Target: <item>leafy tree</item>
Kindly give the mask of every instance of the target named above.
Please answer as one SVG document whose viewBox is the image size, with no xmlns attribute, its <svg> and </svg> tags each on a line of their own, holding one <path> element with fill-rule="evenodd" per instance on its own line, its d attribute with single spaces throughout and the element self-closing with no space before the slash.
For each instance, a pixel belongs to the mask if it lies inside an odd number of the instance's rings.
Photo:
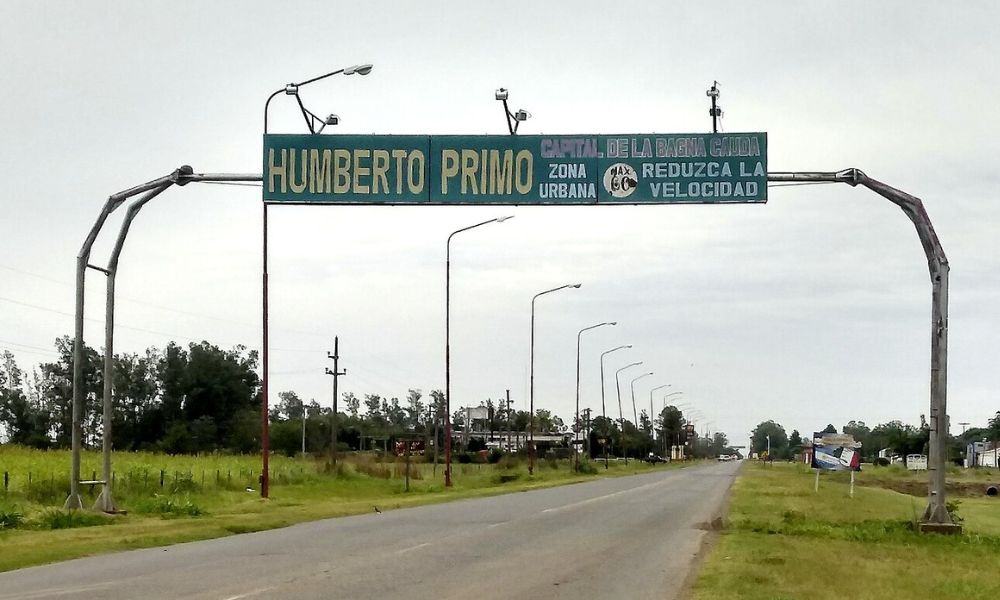
<svg viewBox="0 0 1000 600">
<path fill-rule="evenodd" d="M 796 453 L 801 447 L 803 442 L 801 436 L 797 430 L 793 430 L 788 439 L 788 445 L 789 449 L 792 454 Z"/>
<path fill-rule="evenodd" d="M 785 459 L 789 457 L 788 450 L 788 438 L 784 428 L 779 424 L 772 420 L 768 420 L 757 425 L 752 432 L 751 437 L 751 451 L 758 453 L 766 452 L 768 447 L 768 437 L 770 437 L 771 458 Z"/>
<path fill-rule="evenodd" d="M 643 431 L 645 435 L 650 436 L 652 435 L 652 423 L 649 416 L 645 410 L 641 410 L 639 418 L 639 428 Z"/>
<path fill-rule="evenodd" d="M 876 448 L 871 435 L 871 429 L 862 421 L 851 420 L 842 428 L 842 432 L 853 436 L 856 441 L 861 443 L 861 450 L 862 456 L 869 460 L 875 458 L 881 448 Z"/>
<path fill-rule="evenodd" d="M 280 420 L 283 418 L 292 421 L 301 421 L 305 412 L 305 404 L 294 391 L 285 391 L 278 394 L 279 402 L 276 407 L 278 418 L 272 416 L 272 420 Z"/>
<path fill-rule="evenodd" d="M 421 390 L 417 389 L 409 389 L 407 396 L 407 404 L 405 408 L 407 426 L 412 429 L 416 429 L 422 424 L 422 420 L 425 410 L 424 404 L 421 400 L 422 396 Z"/>
<path fill-rule="evenodd" d="M 51 423 L 50 414 L 39 400 L 30 398 L 24 392 L 24 374 L 16 364 L 15 358 L 11 352 L 5 351 L 0 357 L 0 421 L 6 428 L 9 442 L 41 448 L 47 448 L 51 443 L 48 433 Z"/>
<path fill-rule="evenodd" d="M 872 437 L 884 441 L 884 446 L 905 459 L 906 455 L 926 453 L 926 448 L 929 438 L 929 429 L 914 427 L 896 420 L 876 426 L 872 431 Z"/>
<path fill-rule="evenodd" d="M 602 416 L 598 416 L 592 420 L 589 444 L 592 458 L 595 458 L 604 456 L 606 445 L 609 455 L 616 449 L 621 448 L 621 433 L 616 422 L 613 419 Z M 601 439 L 605 440 L 605 444 L 601 445 Z"/>
<path fill-rule="evenodd" d="M 382 412 L 383 401 L 380 395 L 374 394 L 365 394 L 364 402 L 366 410 L 365 415 L 366 420 L 377 429 L 384 429 L 386 424 L 386 420 Z"/>
<path fill-rule="evenodd" d="M 685 428 L 686 422 L 680 409 L 675 406 L 671 405 L 663 408 L 658 419 L 659 425 L 659 430 L 661 439 L 666 441 L 670 446 L 679 443 L 682 445 L 686 442 L 686 433 Z"/>
<path fill-rule="evenodd" d="M 206 342 L 189 345 L 187 368 L 182 379 L 184 395 L 182 411 L 186 421 L 193 422 L 202 417 L 209 417 L 215 423 L 215 441 L 217 447 L 227 446 L 226 441 L 235 434 L 240 413 L 258 410 L 260 399 L 258 394 L 259 380 L 255 370 L 257 363 L 257 355 L 255 351 L 246 352 L 245 348 L 240 346 L 230 351 L 224 351 Z M 203 425 L 198 432 L 204 436 L 209 428 Z"/>
<path fill-rule="evenodd" d="M 547 433 L 552 432 L 554 424 L 551 411 L 544 409 L 536 409 L 535 413 L 534 426 L 536 432 Z"/>
<path fill-rule="evenodd" d="M 729 442 L 727 436 L 722 432 L 715 432 L 712 437 L 710 446 L 711 448 L 711 456 L 717 456 L 727 453 Z"/>
<path fill-rule="evenodd" d="M 348 415 L 353 419 L 357 419 L 359 415 L 360 401 L 352 392 L 345 392 L 343 395 L 343 404 L 346 408 Z"/>
</svg>

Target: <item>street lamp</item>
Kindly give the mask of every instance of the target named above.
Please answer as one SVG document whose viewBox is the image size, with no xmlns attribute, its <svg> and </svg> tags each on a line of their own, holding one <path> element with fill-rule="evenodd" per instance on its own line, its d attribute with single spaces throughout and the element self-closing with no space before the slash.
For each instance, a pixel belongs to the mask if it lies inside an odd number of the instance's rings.
<svg viewBox="0 0 1000 600">
<path fill-rule="evenodd" d="M 580 359 L 581 337 L 583 332 L 601 327 L 607 325 L 616 326 L 618 322 L 604 322 L 584 328 L 578 332 L 577 340 L 576 381 L 576 397 L 575 426 L 577 430 L 575 433 L 579 433 L 580 427 Z M 574 452 L 575 466 L 578 467 L 579 461 L 578 449 L 574 447 Z M 574 442 L 578 436 L 574 435 Z"/>
<path fill-rule="evenodd" d="M 297 83 L 289 83 L 283 88 L 276 91 L 269 96 L 265 104 L 264 125 L 264 133 L 268 134 L 268 110 L 270 101 L 277 95 L 283 92 L 287 95 L 294 96 L 297 102 L 308 129 L 313 134 L 318 134 L 328 125 L 335 125 L 339 123 L 339 116 L 332 114 L 325 118 L 321 118 L 305 108 L 299 95 L 299 88 L 309 84 L 338 74 L 351 75 L 356 73 L 363 76 L 369 74 L 373 68 L 373 64 L 361 64 L 341 69 Z M 317 124 L 321 125 L 317 131 L 316 127 Z"/>
<path fill-rule="evenodd" d="M 657 390 L 667 388 L 672 386 L 672 384 L 664 384 L 653 388 L 649 390 L 650 402 L 650 416 L 651 436 L 654 442 L 655 440 L 655 426 L 653 425 L 654 421 L 653 393 Z"/>
<path fill-rule="evenodd" d="M 261 406 L 262 435 L 261 440 L 262 463 L 261 476 L 261 496 L 265 498 L 269 497 L 269 433 L 268 410 L 269 396 L 268 392 L 269 374 L 268 273 L 268 202 L 263 202 L 262 235 L 262 308 L 263 317 L 261 360 L 262 375 L 261 390 L 262 399 Z M 372 64 L 362 64 L 344 68 L 297 83 L 291 83 L 271 94 L 265 102 L 264 115 L 264 134 L 268 135 L 268 124 L 269 106 L 272 99 L 282 92 L 295 97 L 310 133 L 317 134 L 327 125 L 333 125 L 340 121 L 338 116 L 332 114 L 325 119 L 321 119 L 305 108 L 299 96 L 299 87 L 339 74 L 349 75 L 353 74 L 366 75 L 372 71 Z M 318 131 L 315 126 L 317 122 L 322 123 Z"/>
<path fill-rule="evenodd" d="M 605 397 L 604 368 L 604 357 L 607 355 L 622 349 L 631 349 L 633 345 L 622 345 L 601 353 L 600 357 L 601 375 L 601 388 L 602 414 L 606 428 L 607 421 Z M 609 432 L 605 432 L 604 453 L 605 465 L 606 471 L 608 468 L 608 441 L 607 437 Z"/>
<path fill-rule="evenodd" d="M 628 464 L 628 460 L 626 446 L 626 442 L 623 413 L 621 401 L 620 379 L 619 376 L 622 371 L 632 367 L 642 365 L 642 361 L 632 363 L 621 368 L 616 373 L 616 385 L 620 416 L 620 423 L 622 430 L 622 446 L 626 467 Z"/>
<path fill-rule="evenodd" d="M 671 392 L 664 395 L 662 402 L 665 408 L 666 399 L 672 396 L 679 395 L 681 395 L 685 392 L 681 391 L 674 391 L 676 392 Z"/>
<path fill-rule="evenodd" d="M 635 399 L 635 391 L 634 386 L 635 382 L 645 377 L 651 376 L 655 373 L 649 372 L 638 376 L 632 380 L 630 385 L 634 416 L 636 429 L 638 430 L 638 424 L 639 426 Z"/>
<path fill-rule="evenodd" d="M 485 221 L 456 230 L 448 236 L 446 244 L 446 360 L 445 411 L 445 487 L 452 487 L 451 474 L 451 450 L 450 391 L 450 244 L 453 237 L 457 234 L 492 223 L 501 223 L 514 217 L 512 216 L 504 216 Z"/>
<path fill-rule="evenodd" d="M 541 296 L 561 290 L 569 288 L 579 289 L 582 284 L 577 283 L 575 284 L 567 284 L 538 293 L 532 298 L 531 307 L 530 340 L 530 361 L 529 394 L 530 398 L 529 415 L 529 475 L 533 475 L 533 470 L 535 458 L 535 451 L 533 439 L 534 427 L 534 337 L 535 309 L 535 301 Z"/>
<path fill-rule="evenodd" d="M 515 136 L 520 123 L 530 118 L 531 114 L 523 109 L 519 109 L 515 112 L 511 112 L 507 102 L 509 94 L 509 90 L 501 87 L 495 91 L 495 99 L 502 102 L 510 134 Z"/>
</svg>

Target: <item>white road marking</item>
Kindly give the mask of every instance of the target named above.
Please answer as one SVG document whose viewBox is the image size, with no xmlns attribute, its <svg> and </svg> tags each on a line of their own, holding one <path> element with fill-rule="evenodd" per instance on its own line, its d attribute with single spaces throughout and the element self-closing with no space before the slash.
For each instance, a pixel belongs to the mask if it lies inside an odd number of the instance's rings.
<svg viewBox="0 0 1000 600">
<path fill-rule="evenodd" d="M 622 490 L 601 496 L 591 498 L 581 501 L 543 510 L 542 509 L 541 514 L 552 513 L 583 506 L 600 501 L 635 492 L 662 485 L 668 480 L 662 480 L 632 488 Z"/>
<path fill-rule="evenodd" d="M 260 594 L 264 592 L 276 589 L 277 586 L 270 586 L 268 587 L 260 588 L 246 592 L 241 594 L 234 595 L 223 599 L 224 600 L 237 600 Z"/>
<path fill-rule="evenodd" d="M 112 586 L 112 582 L 97 584 L 87 586 L 66 588 L 50 588 L 27 593 L 7 594 L 0 595 L 0 600 L 15 599 L 30 599 L 81 593 L 103 589 Z"/>
<path fill-rule="evenodd" d="M 397 551 L 396 554 L 403 554 L 415 550 L 432 545 L 429 543 L 422 543 L 414 546 Z"/>
</svg>

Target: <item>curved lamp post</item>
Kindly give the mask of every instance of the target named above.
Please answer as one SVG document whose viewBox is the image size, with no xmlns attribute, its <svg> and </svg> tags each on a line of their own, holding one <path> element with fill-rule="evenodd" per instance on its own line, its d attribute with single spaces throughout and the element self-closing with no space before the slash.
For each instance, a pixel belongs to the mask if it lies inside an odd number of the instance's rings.
<svg viewBox="0 0 1000 600">
<path fill-rule="evenodd" d="M 576 383 L 575 427 L 577 431 L 575 432 L 574 441 L 576 440 L 580 429 L 580 359 L 581 337 L 584 332 L 604 326 L 616 326 L 618 322 L 603 322 L 598 324 L 583 328 L 578 333 L 577 338 Z M 579 456 L 578 449 L 574 448 L 574 455 L 575 467 L 579 466 Z"/>
<path fill-rule="evenodd" d="M 625 366 L 616 371 L 616 387 L 619 407 L 620 419 L 620 424 L 622 432 L 622 448 L 626 466 L 628 465 L 628 459 L 626 447 L 626 441 L 624 425 L 625 419 L 624 421 L 621 399 L 620 380 L 619 376 L 621 372 L 632 367 L 639 366 L 643 364 L 642 360 Z"/>
<path fill-rule="evenodd" d="M 654 374 L 652 371 L 647 373 L 643 374 L 636 377 L 631 381 L 630 385 L 632 402 L 633 406 L 633 412 L 635 421 L 634 423 L 637 430 L 638 431 L 639 422 L 638 421 L 637 411 L 635 399 L 635 382 L 646 377 L 650 376 Z"/>
<path fill-rule="evenodd" d="M 261 356 L 262 378 L 261 389 L 262 399 L 261 406 L 262 438 L 261 496 L 265 498 L 269 496 L 269 435 L 268 406 L 269 360 L 268 289 L 268 202 L 263 202 L 262 243 L 262 289 L 262 345 Z M 274 97 L 283 92 L 287 95 L 294 96 L 310 133 L 315 134 L 321 132 L 326 125 L 336 125 L 340 118 L 332 114 L 325 119 L 321 119 L 304 107 L 298 92 L 301 87 L 338 74 L 350 75 L 355 74 L 368 75 L 374 66 L 368 63 L 344 68 L 297 83 L 290 83 L 270 95 L 265 102 L 264 113 L 264 135 L 268 134 L 269 104 Z M 321 124 L 317 131 L 316 127 L 317 123 Z"/>
<path fill-rule="evenodd" d="M 530 398 L 529 415 L 529 475 L 533 475 L 533 470 L 535 459 L 535 451 L 533 438 L 534 428 L 534 347 L 535 302 L 538 298 L 544 295 L 565 289 L 571 288 L 578 289 L 583 284 L 577 283 L 575 284 L 567 284 L 541 292 L 533 296 L 531 304 L 530 347 L 530 361 L 529 394 Z"/>
<path fill-rule="evenodd" d="M 605 425 L 607 424 L 607 420 L 605 396 L 604 369 L 604 356 L 623 349 L 631 349 L 633 345 L 622 345 L 611 349 L 602 353 L 600 358 L 601 372 L 601 389 L 602 415 Z M 606 471 L 608 468 L 608 439 L 605 439 L 604 445 L 604 459 Z"/>
<path fill-rule="evenodd" d="M 445 376 L 446 380 L 445 389 L 445 463 L 444 478 L 446 487 L 452 486 L 451 473 L 451 449 L 452 445 L 450 413 L 450 246 L 452 238 L 457 234 L 492 223 L 501 223 L 514 217 L 512 216 L 504 216 L 485 221 L 456 230 L 448 236 L 446 244 L 446 371 Z"/>
<path fill-rule="evenodd" d="M 667 388 L 672 386 L 672 384 L 664 384 L 650 389 L 649 393 L 650 401 L 650 415 L 651 437 L 655 443 L 654 409 L 653 404 L 653 393 L 657 390 Z"/>
</svg>

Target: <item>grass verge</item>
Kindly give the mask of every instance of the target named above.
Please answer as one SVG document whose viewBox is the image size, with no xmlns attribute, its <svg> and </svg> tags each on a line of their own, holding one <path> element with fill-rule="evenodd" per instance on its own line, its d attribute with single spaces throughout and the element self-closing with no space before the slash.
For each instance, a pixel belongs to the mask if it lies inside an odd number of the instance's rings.
<svg viewBox="0 0 1000 600">
<path fill-rule="evenodd" d="M 925 499 L 893 491 L 893 473 L 876 469 L 858 474 L 854 498 L 849 498 L 847 478 L 838 474 L 822 478 L 819 493 L 814 492 L 814 473 L 803 466 L 776 464 L 770 467 L 748 463 L 733 488 L 727 525 L 699 572 L 692 594 L 696 599 L 857 599 L 914 598 L 959 599 L 997 598 L 1000 588 L 1000 502 L 990 498 L 963 498 L 958 507 L 965 529 L 962 536 L 927 535 L 916 532 L 914 527 L 924 509 Z"/>
</svg>

